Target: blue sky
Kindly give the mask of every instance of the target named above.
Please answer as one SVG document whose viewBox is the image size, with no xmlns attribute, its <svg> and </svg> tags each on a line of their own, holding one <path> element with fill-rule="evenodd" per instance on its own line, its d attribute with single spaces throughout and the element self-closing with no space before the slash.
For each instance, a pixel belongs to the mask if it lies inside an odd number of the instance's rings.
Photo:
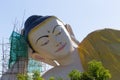
<svg viewBox="0 0 120 80">
<path fill-rule="evenodd" d="M 2 40 L 2 38 L 9 38 L 10 35 L 13 29 L 13 26 L 15 23 L 16 25 L 19 29 L 23 21 L 23 17 L 24 15 L 24 20 L 30 16 L 35 14 L 38 15 L 54 15 L 61 19 L 62 21 L 71 25 L 76 36 L 79 41 L 80 41 L 89 33 L 97 29 L 108 28 L 113 28 L 120 29 L 120 4 L 120 0 L 1 0 L 0 5 L 0 28 L 1 26 L 0 33 L 0 40 Z"/>
<path fill-rule="evenodd" d="M 54 15 L 61 19 L 64 23 L 67 23 L 71 25 L 76 37 L 79 41 L 81 41 L 91 32 L 95 30 L 106 28 L 111 28 L 120 29 L 120 0 L 1 0 L 0 3 L 0 41 L 1 44 L 3 37 L 6 43 L 13 29 L 14 24 L 16 24 L 16 26 L 19 30 L 22 23 L 25 20 L 30 16 L 33 15 Z M 1 47 L 0 49 L 0 54 L 1 52 Z M 24 20 L 23 18 L 24 15 Z"/>
</svg>

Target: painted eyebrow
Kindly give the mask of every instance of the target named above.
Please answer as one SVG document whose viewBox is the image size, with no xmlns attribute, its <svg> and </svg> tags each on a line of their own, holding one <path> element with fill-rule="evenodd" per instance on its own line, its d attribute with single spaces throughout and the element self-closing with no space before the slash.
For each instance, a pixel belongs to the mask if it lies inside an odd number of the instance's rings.
<svg viewBox="0 0 120 80">
<path fill-rule="evenodd" d="M 36 41 L 37 44 L 38 40 L 44 37 L 50 37 L 47 35 L 46 35 L 39 37 Z"/>
<path fill-rule="evenodd" d="M 54 33 L 54 32 L 56 28 L 57 27 L 61 25 L 56 25 L 53 29 L 52 33 Z"/>
</svg>

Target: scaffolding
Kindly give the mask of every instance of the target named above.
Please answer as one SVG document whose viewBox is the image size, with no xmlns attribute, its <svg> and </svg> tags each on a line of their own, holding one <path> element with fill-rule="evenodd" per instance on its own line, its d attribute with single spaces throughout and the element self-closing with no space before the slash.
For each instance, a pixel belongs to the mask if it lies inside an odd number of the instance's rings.
<svg viewBox="0 0 120 80">
<path fill-rule="evenodd" d="M 9 54 L 10 44 L 9 43 L 5 43 L 2 41 L 1 45 L 0 43 L 1 48 L 0 51 L 1 49 L 0 62 L 1 67 L 0 70 L 0 76 L 1 76 L 6 73 L 4 72 L 7 72 L 8 68 Z"/>
<path fill-rule="evenodd" d="M 0 43 L 1 47 L 1 52 L 2 50 L 1 54 L 2 53 L 0 56 L 0 60 L 1 58 L 0 63 L 1 67 L 0 74 L 1 77 L 0 80 L 17 80 L 16 76 L 18 75 L 16 74 L 22 73 L 20 74 L 32 73 L 32 71 L 39 70 L 41 74 L 47 71 L 50 67 L 50 66 L 42 62 L 38 61 L 36 61 L 28 57 L 28 55 L 26 56 L 25 54 L 24 57 L 18 54 L 17 55 L 15 54 L 20 50 L 21 50 L 22 46 L 21 48 L 20 45 L 18 49 L 17 47 L 17 49 L 18 51 L 16 51 L 14 53 L 12 52 L 11 54 L 11 41 L 10 43 L 8 38 L 8 42 L 4 42 L 4 38 L 1 44 Z M 15 46 L 14 45 L 14 49 L 16 49 Z M 11 58 L 13 59 L 10 58 L 13 57 L 14 57 L 15 58 Z M 20 51 L 20 52 L 21 54 L 22 52 Z M 18 40 L 20 40 L 19 38 Z M 15 57 L 13 56 L 15 56 L 17 57 Z"/>
</svg>

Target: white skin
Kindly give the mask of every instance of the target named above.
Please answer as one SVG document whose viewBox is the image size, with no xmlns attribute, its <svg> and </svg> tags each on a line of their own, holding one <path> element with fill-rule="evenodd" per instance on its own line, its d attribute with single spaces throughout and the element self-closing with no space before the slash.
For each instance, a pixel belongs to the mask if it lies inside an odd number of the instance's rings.
<svg viewBox="0 0 120 80">
<path fill-rule="evenodd" d="M 38 27 L 38 28 L 32 31 L 30 31 L 29 35 L 29 39 L 30 43 L 37 53 L 33 53 L 32 56 L 33 58 L 37 60 L 38 56 L 40 56 L 40 59 L 44 59 L 43 62 L 47 62 L 49 65 L 49 60 L 51 65 L 56 65 L 50 62 L 56 60 L 59 64 L 59 66 L 57 66 L 50 70 L 42 76 L 46 79 L 47 79 L 52 76 L 53 76 L 53 75 L 57 77 L 57 76 L 61 76 L 61 77 L 65 78 L 65 75 L 69 75 L 67 74 L 73 69 L 77 69 L 81 71 L 83 71 L 80 61 L 77 49 L 73 46 L 73 42 L 71 37 L 69 33 L 70 30 L 72 36 L 73 38 L 73 34 L 71 30 L 72 29 L 67 30 L 62 22 L 60 21 L 56 18 L 52 18 L 43 25 L 36 26 Z M 67 80 L 67 78 L 65 79 Z M 64 71 L 61 71 L 62 70 Z"/>
</svg>

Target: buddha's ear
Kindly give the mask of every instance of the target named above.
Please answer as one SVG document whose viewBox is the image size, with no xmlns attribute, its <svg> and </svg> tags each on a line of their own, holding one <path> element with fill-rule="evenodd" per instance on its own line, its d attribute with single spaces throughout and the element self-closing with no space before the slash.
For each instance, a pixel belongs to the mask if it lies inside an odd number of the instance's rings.
<svg viewBox="0 0 120 80">
<path fill-rule="evenodd" d="M 78 45 L 79 43 L 80 42 L 76 39 L 72 29 L 70 25 L 68 24 L 65 25 L 65 26 L 70 35 L 72 40 L 74 41 L 72 42 L 76 42 L 74 43 Z"/>
<path fill-rule="evenodd" d="M 48 58 L 41 54 L 34 52 L 33 52 L 29 50 L 29 57 L 30 57 L 35 60 L 43 62 L 52 66 L 57 66 L 57 65 L 54 61 L 54 60 Z M 31 50 L 32 50 L 32 49 L 31 48 Z"/>
</svg>

